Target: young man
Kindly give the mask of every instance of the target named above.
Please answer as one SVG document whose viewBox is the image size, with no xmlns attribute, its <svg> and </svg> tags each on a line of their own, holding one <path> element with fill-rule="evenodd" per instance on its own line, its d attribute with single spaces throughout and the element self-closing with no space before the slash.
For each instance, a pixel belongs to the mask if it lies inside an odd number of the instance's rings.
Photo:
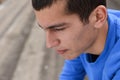
<svg viewBox="0 0 120 80">
<path fill-rule="evenodd" d="M 37 20 L 39 25 L 46 33 L 46 46 L 49 48 L 53 48 L 61 55 L 66 59 L 64 65 L 63 70 L 60 76 L 60 80 L 83 80 L 85 75 L 87 75 L 89 79 L 90 80 L 119 80 L 120 78 L 120 12 L 115 10 L 107 10 L 105 6 L 106 6 L 106 0 L 32 0 L 32 3 L 36 17 Z"/>
</svg>

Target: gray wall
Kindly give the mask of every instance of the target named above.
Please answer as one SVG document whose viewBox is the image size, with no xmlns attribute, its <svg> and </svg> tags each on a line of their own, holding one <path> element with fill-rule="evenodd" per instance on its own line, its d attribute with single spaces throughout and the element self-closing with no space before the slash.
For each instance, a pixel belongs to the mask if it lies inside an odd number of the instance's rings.
<svg viewBox="0 0 120 80">
<path fill-rule="evenodd" d="M 107 4 L 108 8 L 113 9 L 115 9 L 120 10 L 120 0 L 107 0 Z"/>
</svg>

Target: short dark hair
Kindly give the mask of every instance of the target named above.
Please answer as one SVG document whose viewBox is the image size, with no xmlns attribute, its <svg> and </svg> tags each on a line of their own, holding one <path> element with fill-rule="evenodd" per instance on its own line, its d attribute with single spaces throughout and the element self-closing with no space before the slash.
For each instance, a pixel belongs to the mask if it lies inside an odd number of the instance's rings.
<svg viewBox="0 0 120 80">
<path fill-rule="evenodd" d="M 89 20 L 88 21 L 89 16 L 91 13 L 97 6 L 102 5 L 106 6 L 106 0 L 66 0 L 67 2 L 65 9 L 65 12 L 66 10 L 68 14 L 78 14 L 80 18 L 81 21 L 84 22 L 88 22 Z M 32 0 L 32 5 L 34 9 L 38 11 L 47 7 L 51 7 L 53 3 L 54 4 L 56 1 L 60 1 L 58 0 Z"/>
</svg>

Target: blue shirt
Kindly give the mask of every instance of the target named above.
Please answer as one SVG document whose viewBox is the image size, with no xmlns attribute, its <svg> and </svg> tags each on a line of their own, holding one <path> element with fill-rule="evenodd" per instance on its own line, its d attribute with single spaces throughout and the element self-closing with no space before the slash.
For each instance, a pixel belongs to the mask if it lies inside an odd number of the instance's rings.
<svg viewBox="0 0 120 80">
<path fill-rule="evenodd" d="M 120 80 L 120 11 L 114 10 L 108 10 L 108 32 L 106 41 L 104 49 L 101 54 L 100 56 L 96 56 L 91 54 L 82 54 L 76 58 L 72 60 L 65 60 L 65 63 L 62 71 L 60 76 L 60 80 L 84 80 L 84 76 L 87 75 L 89 79 L 90 80 Z"/>
</svg>

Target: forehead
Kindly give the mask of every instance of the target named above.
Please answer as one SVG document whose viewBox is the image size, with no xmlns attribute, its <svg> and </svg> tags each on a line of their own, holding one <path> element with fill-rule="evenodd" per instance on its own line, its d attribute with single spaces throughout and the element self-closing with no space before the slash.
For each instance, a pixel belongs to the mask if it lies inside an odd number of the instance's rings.
<svg viewBox="0 0 120 80">
<path fill-rule="evenodd" d="M 58 1 L 51 6 L 49 7 L 47 7 L 39 11 L 35 11 L 35 13 L 38 23 L 44 26 L 44 24 L 49 23 L 47 24 L 57 21 L 58 18 L 59 20 L 64 17 L 66 16 L 65 11 L 65 1 L 60 1 L 62 0 Z"/>
</svg>

